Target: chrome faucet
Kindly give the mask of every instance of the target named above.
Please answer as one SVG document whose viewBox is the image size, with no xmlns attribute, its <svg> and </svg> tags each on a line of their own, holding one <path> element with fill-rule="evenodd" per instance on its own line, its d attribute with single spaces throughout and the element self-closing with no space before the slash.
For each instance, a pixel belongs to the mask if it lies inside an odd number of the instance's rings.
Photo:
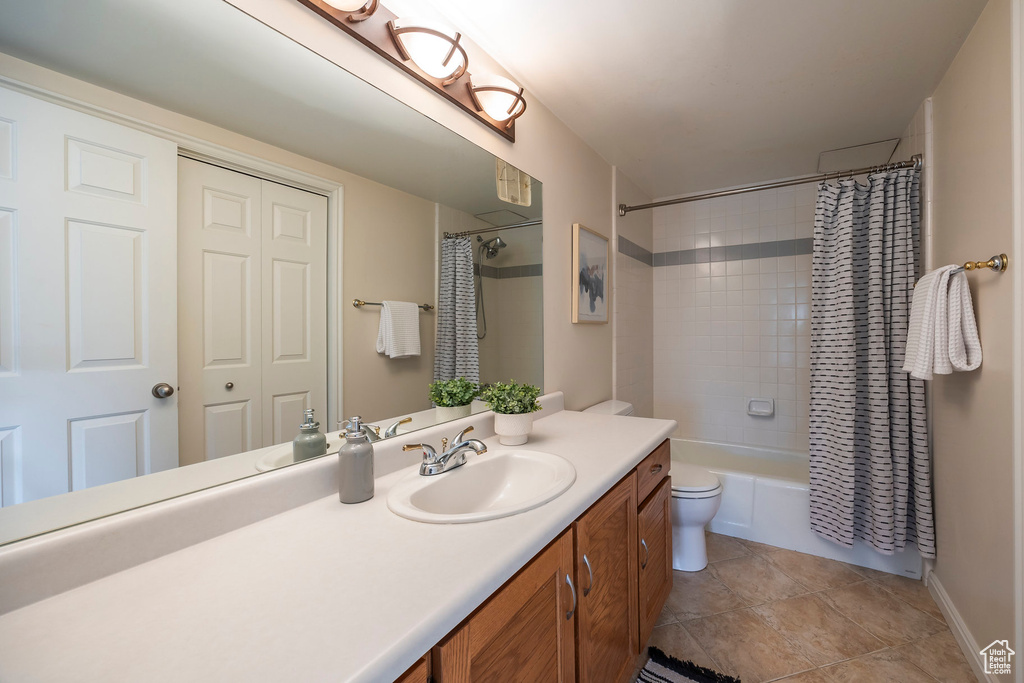
<svg viewBox="0 0 1024 683">
<path fill-rule="evenodd" d="M 402 425 L 408 423 L 412 421 L 412 417 L 405 417 L 389 426 L 385 431 L 384 438 L 389 438 L 397 436 L 398 428 Z"/>
<path fill-rule="evenodd" d="M 466 453 L 471 450 L 478 454 L 483 454 L 487 452 L 487 446 L 477 439 L 465 439 L 465 435 L 473 431 L 473 427 L 469 426 L 460 432 L 453 440 L 451 448 L 447 438 L 442 439 L 442 452 L 440 456 L 433 447 L 428 444 L 408 444 L 403 447 L 403 451 L 410 451 L 421 450 L 423 457 L 419 472 L 423 476 L 430 476 L 443 473 L 459 467 L 466 463 Z"/>
</svg>

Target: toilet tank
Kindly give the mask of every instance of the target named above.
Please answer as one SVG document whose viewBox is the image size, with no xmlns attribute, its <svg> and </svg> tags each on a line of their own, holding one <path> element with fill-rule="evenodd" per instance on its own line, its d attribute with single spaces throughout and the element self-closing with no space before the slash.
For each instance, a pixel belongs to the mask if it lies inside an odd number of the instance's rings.
<svg viewBox="0 0 1024 683">
<path fill-rule="evenodd" d="M 627 402 L 616 400 L 609 400 L 597 404 L 585 409 L 583 412 L 610 415 L 632 415 L 634 411 L 633 405 Z"/>
</svg>

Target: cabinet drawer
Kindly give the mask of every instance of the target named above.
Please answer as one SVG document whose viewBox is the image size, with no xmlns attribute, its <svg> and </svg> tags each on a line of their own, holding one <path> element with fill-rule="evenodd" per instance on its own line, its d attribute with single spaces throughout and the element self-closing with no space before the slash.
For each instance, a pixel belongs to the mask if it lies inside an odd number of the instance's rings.
<svg viewBox="0 0 1024 683">
<path fill-rule="evenodd" d="M 664 477 L 668 476 L 670 468 L 670 441 L 666 439 L 636 467 L 638 493 L 637 498 L 638 502 L 643 502 L 658 485 Z"/>
</svg>

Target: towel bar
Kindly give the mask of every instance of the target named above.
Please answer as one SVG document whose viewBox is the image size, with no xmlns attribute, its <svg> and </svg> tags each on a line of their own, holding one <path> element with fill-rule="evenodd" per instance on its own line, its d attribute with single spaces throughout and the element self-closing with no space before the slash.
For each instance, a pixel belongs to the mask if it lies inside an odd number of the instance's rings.
<svg viewBox="0 0 1024 683">
<path fill-rule="evenodd" d="M 961 267 L 956 269 L 951 273 L 956 273 L 964 271 L 971 271 L 987 267 L 993 271 L 1002 272 L 1006 270 L 1008 263 L 1008 256 L 1004 253 L 992 257 L 986 261 L 968 261 Z"/>
<path fill-rule="evenodd" d="M 354 307 L 358 308 L 369 305 L 372 306 L 381 306 L 384 305 L 380 302 L 369 302 L 362 300 L 358 299 L 354 299 L 352 303 Z M 434 309 L 434 306 L 430 304 L 422 304 L 417 307 L 425 311 L 430 311 Z"/>
</svg>

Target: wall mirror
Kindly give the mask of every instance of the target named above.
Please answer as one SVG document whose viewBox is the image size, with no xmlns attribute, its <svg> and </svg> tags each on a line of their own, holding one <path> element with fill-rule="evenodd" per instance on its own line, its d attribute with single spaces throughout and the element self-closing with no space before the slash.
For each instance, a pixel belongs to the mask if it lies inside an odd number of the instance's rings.
<svg viewBox="0 0 1024 683">
<path fill-rule="evenodd" d="M 428 385 L 448 364 L 434 361 L 455 343 L 476 348 L 479 379 L 542 383 L 541 183 L 522 174 L 514 181 L 529 186 L 530 201 L 516 204 L 498 199 L 499 179 L 517 173 L 492 155 L 224 2 L 204 0 L 84 0 L 80 2 L 0 0 L 0 269 L 0 545 L 290 464 L 290 445 L 306 409 L 313 409 L 335 452 L 339 419 L 356 414 L 400 435 L 447 418 L 428 401 Z M 384 300 L 427 305 L 418 313 L 420 355 L 393 358 L 376 350 Z M 473 303 L 475 329 L 450 340 L 437 335 L 447 290 Z M 470 262 L 455 266 L 445 259 L 452 246 Z"/>
</svg>

